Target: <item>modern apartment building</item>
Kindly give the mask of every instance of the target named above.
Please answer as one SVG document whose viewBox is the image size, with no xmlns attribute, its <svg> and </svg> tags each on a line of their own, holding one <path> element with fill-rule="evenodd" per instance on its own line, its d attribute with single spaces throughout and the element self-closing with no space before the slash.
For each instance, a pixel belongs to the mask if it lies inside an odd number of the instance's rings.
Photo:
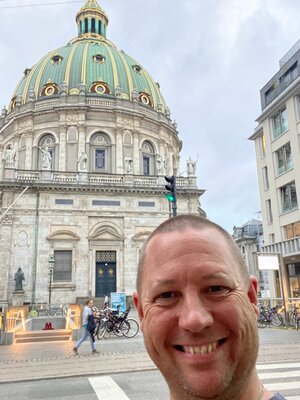
<svg viewBox="0 0 300 400">
<path fill-rule="evenodd" d="M 264 246 L 261 251 L 270 254 L 279 254 L 281 259 L 281 273 L 285 298 L 300 298 L 300 213 L 299 209 L 300 195 L 300 39 L 293 47 L 279 62 L 279 70 L 260 91 L 262 112 L 257 120 L 258 125 L 250 139 L 255 141 L 256 154 L 264 236 Z M 280 297 L 279 272 L 274 270 L 274 277 L 277 282 L 277 296 Z"/>
</svg>

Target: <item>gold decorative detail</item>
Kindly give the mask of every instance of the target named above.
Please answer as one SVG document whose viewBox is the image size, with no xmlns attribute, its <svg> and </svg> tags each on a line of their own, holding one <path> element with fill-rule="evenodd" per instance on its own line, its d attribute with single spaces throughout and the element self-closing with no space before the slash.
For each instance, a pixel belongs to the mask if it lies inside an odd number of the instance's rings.
<svg viewBox="0 0 300 400">
<path fill-rule="evenodd" d="M 102 268 L 101 267 L 98 271 L 98 275 L 101 276 L 105 273 L 104 272 Z"/>
<path fill-rule="evenodd" d="M 114 272 L 112 268 L 111 267 L 108 271 L 109 275 L 112 276 L 113 276 Z"/>
</svg>

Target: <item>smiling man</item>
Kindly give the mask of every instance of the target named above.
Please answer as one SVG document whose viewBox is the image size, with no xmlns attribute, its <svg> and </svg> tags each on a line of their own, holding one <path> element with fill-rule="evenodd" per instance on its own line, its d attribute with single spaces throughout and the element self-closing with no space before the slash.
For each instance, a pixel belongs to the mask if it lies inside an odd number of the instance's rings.
<svg viewBox="0 0 300 400">
<path fill-rule="evenodd" d="M 165 221 L 153 232 L 144 244 L 140 256 L 137 280 L 137 291 L 133 296 L 140 320 L 146 348 L 150 356 L 165 377 L 169 387 L 171 400 L 198 400 L 202 399 L 219 400 L 280 400 L 282 396 L 273 394 L 261 385 L 255 366 L 258 351 L 257 308 L 257 281 L 255 277 L 249 277 L 241 254 L 229 234 L 219 226 L 200 216 L 182 215 Z"/>
</svg>

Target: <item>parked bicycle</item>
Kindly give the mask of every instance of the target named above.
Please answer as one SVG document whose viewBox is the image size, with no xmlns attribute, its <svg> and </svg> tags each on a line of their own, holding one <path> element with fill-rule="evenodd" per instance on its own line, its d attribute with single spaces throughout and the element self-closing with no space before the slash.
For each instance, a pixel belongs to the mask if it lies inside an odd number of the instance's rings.
<svg viewBox="0 0 300 400">
<path fill-rule="evenodd" d="M 292 310 L 289 314 L 289 321 L 291 326 L 297 330 L 300 329 L 300 313 L 298 307 L 297 308 L 294 304 Z"/>
<path fill-rule="evenodd" d="M 258 327 L 261 328 L 265 328 L 268 324 L 270 327 L 271 323 L 274 326 L 278 327 L 282 325 L 283 325 L 283 319 L 281 315 L 278 311 L 278 307 L 277 306 L 272 308 L 271 309 L 261 304 L 260 309 L 260 314 L 258 318 Z"/>
<path fill-rule="evenodd" d="M 94 335 L 99 339 L 103 338 L 106 332 L 115 334 L 117 336 L 124 336 L 128 338 L 135 337 L 139 331 L 139 325 L 137 321 L 132 318 L 128 318 L 128 315 L 131 309 L 130 305 L 123 314 L 119 314 L 119 309 L 113 310 L 106 306 L 103 310 L 100 310 L 98 315 L 96 313 L 96 327 Z"/>
</svg>

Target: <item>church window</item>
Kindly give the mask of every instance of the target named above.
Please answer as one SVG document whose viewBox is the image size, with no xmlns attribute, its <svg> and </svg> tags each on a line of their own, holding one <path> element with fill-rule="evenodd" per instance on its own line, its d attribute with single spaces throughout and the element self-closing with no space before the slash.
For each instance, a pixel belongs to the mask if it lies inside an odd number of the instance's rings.
<svg viewBox="0 0 300 400">
<path fill-rule="evenodd" d="M 91 23 L 91 32 L 94 33 L 95 33 L 95 20 L 96 19 L 92 18 Z"/>
<path fill-rule="evenodd" d="M 89 19 L 85 18 L 84 23 L 84 33 L 87 33 L 88 31 L 88 20 Z"/>
<path fill-rule="evenodd" d="M 54 250 L 54 260 L 55 260 L 53 272 L 53 282 L 70 282 L 72 279 L 72 250 Z"/>
<path fill-rule="evenodd" d="M 93 161 L 93 170 L 100 172 L 110 172 L 111 147 L 111 143 L 109 137 L 104 133 L 97 133 L 92 136 L 91 141 L 90 152 L 91 150 L 90 156 Z"/>
<path fill-rule="evenodd" d="M 54 83 L 47 83 L 43 88 L 41 94 L 41 96 L 51 96 L 59 93 L 59 89 L 57 85 Z"/>
<path fill-rule="evenodd" d="M 97 81 L 99 82 L 94 82 L 91 87 L 89 91 L 92 93 L 99 94 L 110 94 L 110 90 L 105 82 L 101 81 Z"/>
<path fill-rule="evenodd" d="M 101 22 L 99 19 L 98 24 L 98 34 L 101 35 Z"/>
<path fill-rule="evenodd" d="M 58 64 L 62 62 L 61 61 L 63 60 L 63 57 L 59 55 L 54 55 L 51 60 L 52 60 L 53 65 L 54 64 Z"/>
<path fill-rule="evenodd" d="M 102 54 L 98 53 L 100 54 L 97 54 L 93 56 L 93 60 L 94 62 L 103 63 L 105 62 L 105 58 Z"/>
<path fill-rule="evenodd" d="M 140 92 L 139 97 L 138 96 L 139 101 L 145 105 L 152 106 L 152 104 L 150 96 L 145 92 Z"/>
<path fill-rule="evenodd" d="M 139 65 L 133 65 L 132 67 L 135 72 L 139 74 L 141 74 L 142 70 L 142 67 Z"/>
<path fill-rule="evenodd" d="M 153 175 L 154 173 L 154 149 L 151 143 L 147 141 L 146 140 L 143 144 L 142 149 L 142 160 L 143 166 L 142 164 L 143 171 L 143 175 Z"/>
<path fill-rule="evenodd" d="M 105 169 L 105 150 L 103 149 L 96 149 L 95 152 L 95 168 L 98 169 Z"/>
</svg>

